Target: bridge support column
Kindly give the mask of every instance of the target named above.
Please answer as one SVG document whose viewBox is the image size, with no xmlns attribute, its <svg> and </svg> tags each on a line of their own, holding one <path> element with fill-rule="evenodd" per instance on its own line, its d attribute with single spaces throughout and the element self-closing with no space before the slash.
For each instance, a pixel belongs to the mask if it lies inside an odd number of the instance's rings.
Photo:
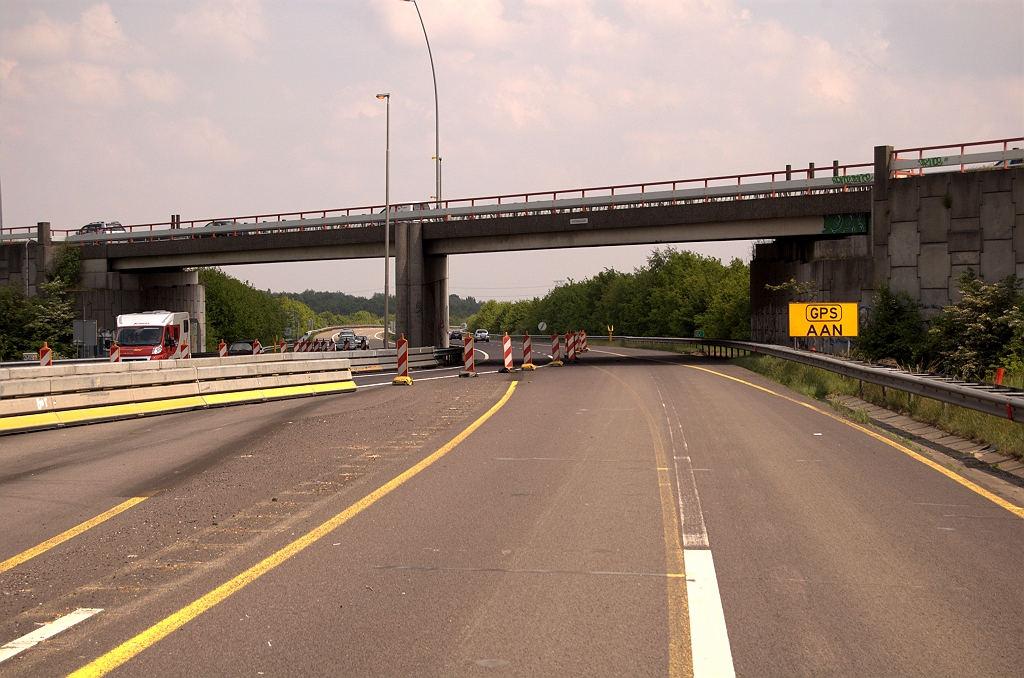
<svg viewBox="0 0 1024 678">
<path fill-rule="evenodd" d="M 447 346 L 448 296 L 448 255 L 425 257 L 423 251 L 422 223 L 416 222 L 401 222 L 395 225 L 396 287 L 396 332 L 404 334 L 411 347 L 430 346 Z"/>
</svg>

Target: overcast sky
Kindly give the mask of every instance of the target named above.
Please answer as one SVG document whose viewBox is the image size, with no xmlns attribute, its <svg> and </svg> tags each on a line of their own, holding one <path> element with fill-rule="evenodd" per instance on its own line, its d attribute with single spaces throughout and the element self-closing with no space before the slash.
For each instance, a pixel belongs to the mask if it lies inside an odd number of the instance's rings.
<svg viewBox="0 0 1024 678">
<path fill-rule="evenodd" d="M 1024 2 L 682 0 L 419 0 L 437 68 L 445 198 L 689 178 L 805 165 L 870 161 L 875 144 L 907 147 L 1024 136 Z M 426 49 L 414 6 L 398 0 L 101 2 L 0 2 L 0 177 L 5 227 L 50 221 L 54 228 L 76 228 L 90 221 L 153 222 L 179 212 L 184 220 L 383 203 L 385 106 L 374 94 L 392 92 L 392 201 L 427 200 L 434 192 L 434 101 Z M 463 296 L 505 299 L 544 294 L 555 280 L 588 277 L 607 267 L 629 270 L 645 262 L 650 247 L 623 247 L 451 257 L 451 290 Z M 383 287 L 381 260 L 230 267 L 228 272 L 275 291 L 327 290 L 367 295 Z M 692 249 L 724 258 L 749 257 L 750 243 L 701 244 Z"/>
</svg>

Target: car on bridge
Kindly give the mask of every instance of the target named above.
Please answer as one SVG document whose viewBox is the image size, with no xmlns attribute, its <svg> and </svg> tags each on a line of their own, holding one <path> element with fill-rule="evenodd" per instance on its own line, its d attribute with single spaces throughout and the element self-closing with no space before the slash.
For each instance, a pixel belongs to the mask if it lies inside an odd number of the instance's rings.
<svg viewBox="0 0 1024 678">
<path fill-rule="evenodd" d="M 99 221 L 87 224 L 78 230 L 78 234 L 85 235 L 111 233 L 126 233 L 125 228 L 117 221 L 107 222 Z"/>
</svg>

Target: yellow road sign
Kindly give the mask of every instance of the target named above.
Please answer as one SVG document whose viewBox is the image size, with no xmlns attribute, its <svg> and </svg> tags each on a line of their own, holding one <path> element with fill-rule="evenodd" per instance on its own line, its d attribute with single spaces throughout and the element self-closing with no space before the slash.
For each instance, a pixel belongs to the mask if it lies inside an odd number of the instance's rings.
<svg viewBox="0 0 1024 678">
<path fill-rule="evenodd" d="M 789 336 L 794 337 L 858 337 L 858 303 L 789 303 Z"/>
</svg>

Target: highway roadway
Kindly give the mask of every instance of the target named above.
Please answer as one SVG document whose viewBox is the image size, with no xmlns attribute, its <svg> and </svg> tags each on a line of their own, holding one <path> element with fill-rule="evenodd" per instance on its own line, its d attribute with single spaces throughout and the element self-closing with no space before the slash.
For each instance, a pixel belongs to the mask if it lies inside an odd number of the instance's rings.
<svg viewBox="0 0 1024 678">
<path fill-rule="evenodd" d="M 502 375 L 486 360 L 477 379 L 457 379 L 457 369 L 416 373 L 413 387 L 390 387 L 388 375 L 357 376 L 358 392 L 166 415 L 0 438 L 0 642 L 1 676 L 185 676 L 1021 676 L 1024 663 L 1024 513 L 1019 489 L 965 478 L 930 458 L 836 416 L 831 410 L 725 361 L 613 347 L 593 350 L 577 364 Z"/>
</svg>

